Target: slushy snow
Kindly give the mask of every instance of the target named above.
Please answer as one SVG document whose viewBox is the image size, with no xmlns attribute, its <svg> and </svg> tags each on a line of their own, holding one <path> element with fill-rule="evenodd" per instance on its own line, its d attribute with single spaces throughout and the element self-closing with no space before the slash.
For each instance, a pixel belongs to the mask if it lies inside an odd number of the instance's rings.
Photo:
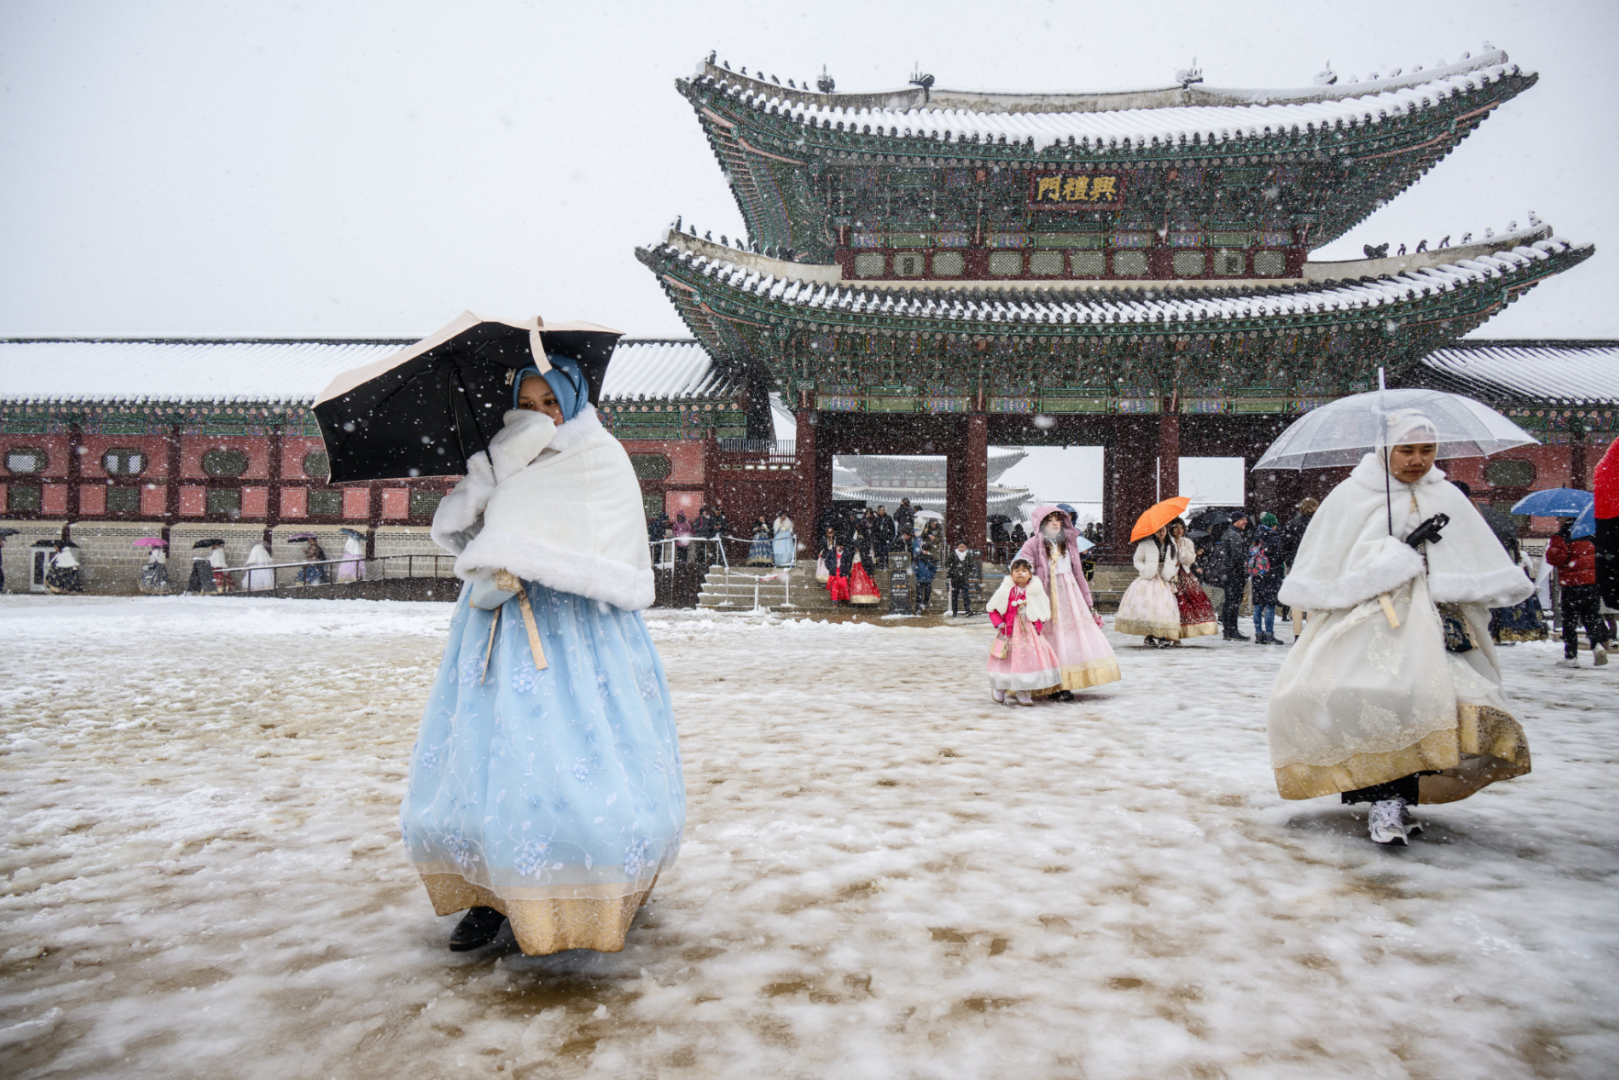
<svg viewBox="0 0 1619 1080">
<path fill-rule="evenodd" d="M 1428 834 L 1405 850 L 1367 842 L 1362 808 L 1278 799 L 1268 770 L 1264 706 L 1284 649 L 1209 641 L 1158 652 L 1113 634 L 1125 679 L 1069 704 L 1010 709 L 990 702 L 982 673 L 989 629 L 785 622 L 758 616 L 649 612 L 673 689 L 691 804 L 685 846 L 619 953 L 523 957 L 506 933 L 486 951 L 451 955 L 444 946 L 457 917 L 435 918 L 398 840 L 397 814 L 416 725 L 444 643 L 449 605 L 220 598 L 0 598 L 0 808 L 7 823 L 0 855 L 0 1071 L 15 1077 L 645 1077 L 1036 1078 L 1611 1077 L 1619 1074 L 1619 904 L 1614 903 L 1619 668 L 1559 670 L 1556 643 L 1503 649 L 1508 686 L 1532 743 L 1535 771 L 1461 803 L 1421 809 Z"/>
</svg>

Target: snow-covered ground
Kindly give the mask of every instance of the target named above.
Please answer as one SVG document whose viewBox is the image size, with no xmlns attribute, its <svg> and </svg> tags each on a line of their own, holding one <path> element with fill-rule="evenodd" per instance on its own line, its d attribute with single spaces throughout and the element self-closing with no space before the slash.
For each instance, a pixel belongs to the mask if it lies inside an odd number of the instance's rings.
<svg viewBox="0 0 1619 1080">
<path fill-rule="evenodd" d="M 1362 820 L 1329 800 L 1283 804 L 1269 781 L 1262 709 L 1283 649 L 1207 642 L 1164 654 L 1116 637 L 1126 680 L 1073 704 L 1011 709 L 989 703 L 981 674 L 987 627 L 908 628 L 652 613 L 677 703 L 691 801 L 686 846 L 620 953 L 524 958 L 509 942 L 466 956 L 443 949 L 455 918 L 436 919 L 404 860 L 395 825 L 410 744 L 448 620 L 447 605 L 214 599 L 0 599 L 0 814 L 0 1073 L 10 1076 L 318 1077 L 443 1076 L 1114 1078 L 1612 1077 L 1619 1074 L 1618 667 L 1561 671 L 1553 644 L 1506 649 L 1507 674 L 1535 752 L 1535 772 L 1458 804 L 1425 809 L 1428 837 L 1401 851 L 1368 844 Z"/>
</svg>

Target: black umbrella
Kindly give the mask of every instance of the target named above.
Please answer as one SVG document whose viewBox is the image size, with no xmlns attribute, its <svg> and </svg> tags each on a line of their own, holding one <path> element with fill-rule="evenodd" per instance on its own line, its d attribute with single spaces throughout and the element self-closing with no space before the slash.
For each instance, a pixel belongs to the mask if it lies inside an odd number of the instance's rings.
<svg viewBox="0 0 1619 1080">
<path fill-rule="evenodd" d="M 0 528 L 0 539 L 19 534 L 19 530 L 8 528 Z"/>
<path fill-rule="evenodd" d="M 354 529 L 345 527 L 338 531 L 343 535 L 358 540 L 365 540 L 364 534 Z"/>
<path fill-rule="evenodd" d="M 196 541 L 193 545 L 193 549 L 197 549 L 208 548 L 218 546 L 225 546 L 225 540 L 216 538 L 204 539 Z"/>
<path fill-rule="evenodd" d="M 394 355 L 339 375 L 318 398 L 313 409 L 328 451 L 332 483 L 465 473 L 469 456 L 484 450 L 502 427 L 504 413 L 512 407 L 512 380 L 514 372 L 530 365 L 548 371 L 547 351 L 577 359 L 587 380 L 589 402 L 598 404 L 607 366 L 621 333 L 589 323 L 546 323 L 537 318 L 518 323 L 487 320 L 468 312 L 437 333 Z"/>
</svg>

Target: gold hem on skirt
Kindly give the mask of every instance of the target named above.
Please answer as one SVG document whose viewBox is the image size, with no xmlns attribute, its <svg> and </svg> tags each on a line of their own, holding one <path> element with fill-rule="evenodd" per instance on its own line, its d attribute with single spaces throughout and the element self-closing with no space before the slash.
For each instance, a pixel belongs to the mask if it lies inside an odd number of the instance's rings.
<svg viewBox="0 0 1619 1080">
<path fill-rule="evenodd" d="M 1181 639 L 1186 639 L 1198 636 L 1213 635 L 1219 631 L 1219 624 L 1214 621 L 1194 624 L 1183 624 L 1180 635 Z"/>
<path fill-rule="evenodd" d="M 1116 617 L 1113 629 L 1117 632 L 1129 636 L 1140 636 L 1176 640 L 1183 636 L 1182 624 L 1178 622 L 1161 624 L 1126 617 L 1121 619 Z"/>
<path fill-rule="evenodd" d="M 647 900 L 656 884 L 656 877 L 642 889 L 624 895 L 538 899 L 504 898 L 453 873 L 422 873 L 422 879 L 437 915 L 447 915 L 474 907 L 490 907 L 504 914 L 510 921 L 516 941 L 524 954 L 534 956 L 574 949 L 588 949 L 604 952 L 622 952 L 628 932 L 641 905 Z"/>
<path fill-rule="evenodd" d="M 1057 689 L 1070 691 L 1086 689 L 1112 682 L 1121 680 L 1122 676 L 1116 657 L 1109 656 L 1079 665 L 1065 665 L 1060 668 L 1061 684 Z"/>
<path fill-rule="evenodd" d="M 1325 766 L 1300 764 L 1274 770 L 1278 790 L 1282 798 L 1299 801 L 1383 784 L 1418 772 L 1434 772 L 1419 779 L 1419 803 L 1432 804 L 1463 800 L 1492 782 L 1530 773 L 1531 761 L 1526 737 L 1519 723 L 1509 714 L 1488 706 L 1459 704 L 1456 728 L 1434 732 L 1403 748 L 1388 752 L 1357 754 L 1343 762 Z"/>
</svg>

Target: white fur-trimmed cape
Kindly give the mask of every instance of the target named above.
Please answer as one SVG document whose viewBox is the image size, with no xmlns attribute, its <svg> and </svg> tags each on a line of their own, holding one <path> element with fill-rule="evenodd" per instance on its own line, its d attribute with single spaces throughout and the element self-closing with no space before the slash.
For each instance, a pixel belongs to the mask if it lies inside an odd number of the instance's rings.
<svg viewBox="0 0 1619 1080">
<path fill-rule="evenodd" d="M 1325 498 L 1306 530 L 1296 558 L 1280 592 L 1279 603 L 1312 611 L 1348 609 L 1391 590 L 1425 571 L 1423 557 L 1403 541 L 1417 525 L 1438 512 L 1450 517 L 1438 541 L 1425 545 L 1429 593 L 1435 602 L 1505 607 L 1523 601 L 1534 588 L 1509 557 L 1473 504 L 1435 467 L 1414 486 L 1390 478 L 1386 503 L 1383 468 L 1377 456 L 1368 453 L 1352 473 Z M 1393 515 L 1393 536 L 1389 532 L 1389 504 Z"/>
<path fill-rule="evenodd" d="M 1051 611 L 1049 598 L 1039 578 L 1031 574 L 1030 580 L 1025 587 L 1025 602 L 1023 606 L 1023 614 L 1032 622 L 1050 622 Z M 1010 592 L 1015 585 L 1009 572 L 1002 579 L 1000 585 L 986 606 L 985 611 L 993 611 L 1003 615 L 1008 614 L 1008 606 L 1010 602 Z"/>
<path fill-rule="evenodd" d="M 489 455 L 474 454 L 464 480 L 440 503 L 431 528 L 434 541 L 458 556 L 454 569 L 458 577 L 469 579 L 504 570 L 555 589 L 637 611 L 653 604 L 654 583 L 639 486 L 624 447 L 604 429 L 592 409 L 559 426 L 539 412 L 512 410 L 505 415 L 506 426 L 490 443 Z"/>
</svg>

